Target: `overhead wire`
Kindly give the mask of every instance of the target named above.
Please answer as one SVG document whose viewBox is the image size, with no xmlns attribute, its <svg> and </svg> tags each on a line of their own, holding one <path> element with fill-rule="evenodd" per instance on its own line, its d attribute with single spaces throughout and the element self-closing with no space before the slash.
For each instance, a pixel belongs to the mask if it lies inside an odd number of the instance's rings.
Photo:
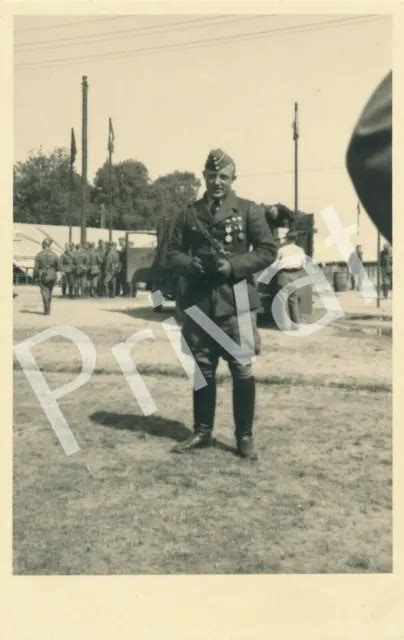
<svg viewBox="0 0 404 640">
<path fill-rule="evenodd" d="M 295 170 L 280 170 L 282 171 L 265 172 L 261 173 L 239 174 L 237 175 L 237 179 L 241 178 L 260 177 L 264 177 L 276 175 L 282 175 L 293 174 Z M 346 171 L 346 167 L 342 166 L 337 166 L 333 167 L 325 167 L 317 168 L 299 169 L 299 173 L 306 173 L 313 172 L 313 173 L 329 171 Z"/>
<path fill-rule="evenodd" d="M 102 17 L 95 19 L 77 21 L 66 23 L 60 23 L 52 25 L 45 26 L 20 29 L 15 29 L 15 34 L 26 32 L 48 30 L 57 28 L 74 27 L 82 24 L 97 23 L 105 21 L 111 21 L 125 18 L 129 17 L 126 14 L 121 16 L 116 16 Z"/>
<path fill-rule="evenodd" d="M 175 23 L 167 23 L 160 25 L 155 25 L 152 27 L 146 27 L 134 29 L 130 29 L 112 32 L 108 32 L 112 37 L 105 38 L 100 36 L 104 34 L 94 34 L 86 36 L 75 36 L 75 37 L 49 41 L 41 41 L 39 42 L 59 43 L 53 45 L 49 44 L 32 48 L 24 49 L 16 53 L 34 52 L 51 48 L 51 49 L 70 46 L 72 41 L 80 40 L 79 45 L 94 44 L 108 42 L 118 39 L 124 39 L 135 35 L 139 37 L 157 34 L 162 34 L 189 29 L 202 28 L 225 25 L 236 22 L 244 22 L 250 20 L 259 18 L 261 16 L 249 16 L 247 17 L 235 18 L 228 20 L 222 20 L 218 22 L 218 17 L 210 19 L 214 22 L 205 23 L 207 18 Z M 69 40 L 61 44 L 60 40 Z M 163 30 L 159 30 L 163 27 L 170 27 Z M 16 45 L 16 49 L 22 45 Z M 88 38 L 95 38 L 89 41 Z M 202 20 L 205 24 L 200 24 Z M 195 22 L 199 24 L 189 24 Z"/>
<path fill-rule="evenodd" d="M 137 49 L 125 50 L 65 58 L 45 60 L 28 63 L 21 63 L 16 65 L 16 69 L 27 68 L 42 68 L 56 64 L 71 62 L 79 62 L 112 58 L 116 59 L 150 52 L 155 53 L 177 50 L 185 50 L 206 45 L 211 46 L 218 44 L 227 44 L 234 41 L 258 39 L 271 34 L 285 34 L 296 33 L 324 28 L 343 26 L 350 24 L 357 24 L 367 22 L 371 20 L 380 19 L 380 16 L 365 15 L 365 16 L 338 19 L 293 26 L 230 35 L 178 43 L 174 43 Z"/>
</svg>

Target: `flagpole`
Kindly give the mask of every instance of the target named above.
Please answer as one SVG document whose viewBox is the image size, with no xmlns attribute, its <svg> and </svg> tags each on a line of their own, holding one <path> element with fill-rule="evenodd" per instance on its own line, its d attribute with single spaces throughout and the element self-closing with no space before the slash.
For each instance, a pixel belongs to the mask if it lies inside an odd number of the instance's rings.
<svg viewBox="0 0 404 640">
<path fill-rule="evenodd" d="M 109 149 L 109 161 L 108 165 L 109 169 L 109 204 L 109 240 L 111 243 L 112 239 L 112 151 L 110 147 Z"/>
<path fill-rule="evenodd" d="M 110 117 L 109 120 L 109 142 L 108 146 L 109 156 L 109 160 L 108 164 L 109 170 L 109 241 L 112 242 L 112 148 L 113 142 L 111 133 L 112 131 L 112 122 Z"/>
<path fill-rule="evenodd" d="M 72 242 L 72 202 L 73 180 L 73 163 L 71 160 L 70 165 L 70 174 L 69 195 L 69 244 L 73 243 Z"/>
<path fill-rule="evenodd" d="M 87 122 L 88 124 L 87 111 L 88 104 L 87 97 L 88 89 L 87 76 L 83 76 L 82 79 L 82 172 L 81 195 L 81 244 L 85 244 L 86 240 L 86 218 L 87 210 L 86 212 L 87 188 Z"/>
</svg>

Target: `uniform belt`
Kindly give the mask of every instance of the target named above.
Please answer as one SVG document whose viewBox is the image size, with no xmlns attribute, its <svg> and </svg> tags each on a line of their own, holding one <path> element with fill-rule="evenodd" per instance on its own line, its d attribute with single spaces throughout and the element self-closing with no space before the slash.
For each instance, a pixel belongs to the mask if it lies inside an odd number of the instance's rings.
<svg viewBox="0 0 404 640">
<path fill-rule="evenodd" d="M 301 270 L 300 266 L 299 268 L 285 268 L 280 270 L 279 272 L 296 272 Z"/>
</svg>

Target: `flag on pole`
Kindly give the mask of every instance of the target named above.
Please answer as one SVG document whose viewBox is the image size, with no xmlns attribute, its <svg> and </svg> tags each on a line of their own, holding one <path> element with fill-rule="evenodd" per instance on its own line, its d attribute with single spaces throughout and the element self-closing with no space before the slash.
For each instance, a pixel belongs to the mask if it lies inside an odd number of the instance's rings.
<svg viewBox="0 0 404 640">
<path fill-rule="evenodd" d="M 359 234 L 360 218 L 360 204 L 358 200 L 357 205 L 357 234 Z"/>
<path fill-rule="evenodd" d="M 293 126 L 292 124 L 293 130 L 293 140 L 296 141 L 299 137 L 299 131 L 298 112 L 298 104 L 296 101 L 294 107 L 294 113 L 295 111 Z"/>
<path fill-rule="evenodd" d="M 112 153 L 114 150 L 114 143 L 115 137 L 111 118 L 109 118 L 109 127 L 108 146 L 108 151 Z"/>
<path fill-rule="evenodd" d="M 76 153 L 77 155 L 77 150 L 75 138 L 74 130 L 72 127 L 71 132 L 71 148 L 70 159 L 71 165 L 73 165 L 75 161 Z"/>
</svg>

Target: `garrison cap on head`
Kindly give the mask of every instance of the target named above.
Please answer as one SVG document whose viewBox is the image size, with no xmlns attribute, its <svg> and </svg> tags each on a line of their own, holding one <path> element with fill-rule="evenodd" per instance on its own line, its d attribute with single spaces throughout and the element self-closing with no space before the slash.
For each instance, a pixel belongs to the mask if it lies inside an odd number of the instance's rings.
<svg viewBox="0 0 404 640">
<path fill-rule="evenodd" d="M 47 248 L 51 246 L 51 241 L 49 239 L 45 238 L 42 242 L 42 248 Z"/>
<path fill-rule="evenodd" d="M 205 165 L 205 169 L 209 171 L 218 171 L 232 163 L 235 168 L 235 163 L 233 159 L 226 153 L 220 149 L 211 150 L 206 161 Z"/>
</svg>

